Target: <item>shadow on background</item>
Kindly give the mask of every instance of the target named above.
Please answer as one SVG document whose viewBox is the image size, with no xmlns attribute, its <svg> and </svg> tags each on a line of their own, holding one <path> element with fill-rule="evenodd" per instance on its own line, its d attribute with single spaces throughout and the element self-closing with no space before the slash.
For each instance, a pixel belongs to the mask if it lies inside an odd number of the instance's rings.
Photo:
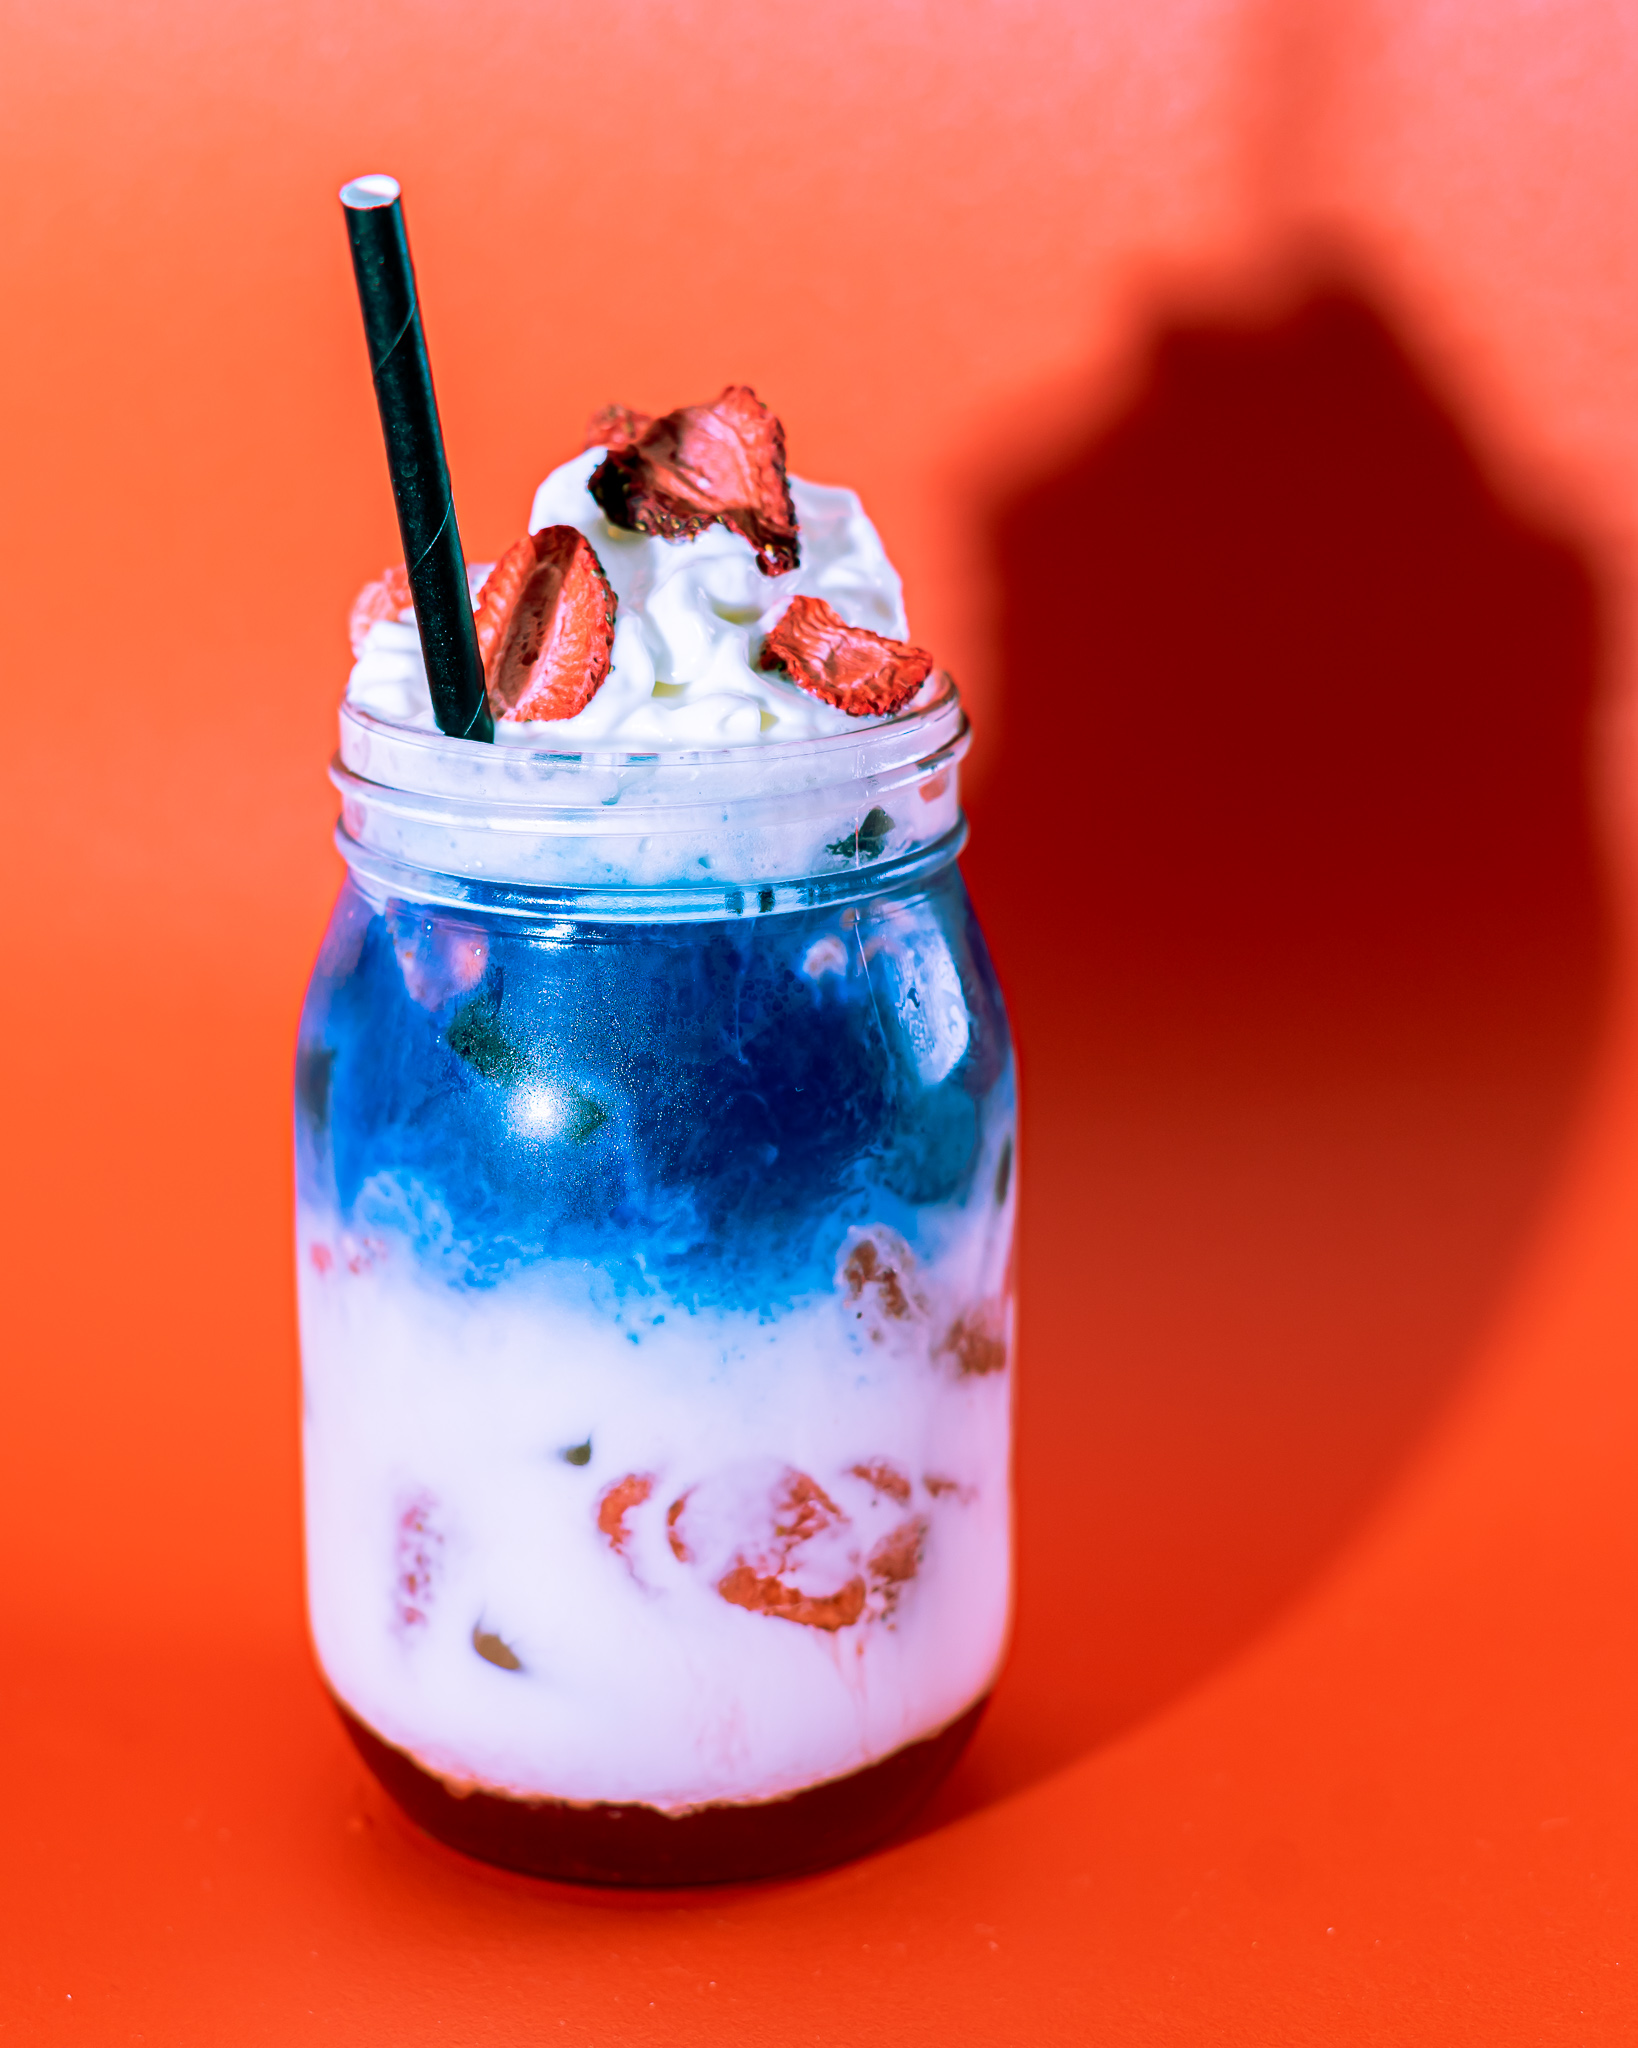
<svg viewBox="0 0 1638 2048">
<path fill-rule="evenodd" d="M 1598 657 L 1599 605 L 1584 556 L 1504 503 L 1405 350 L 1361 296 L 1331 289 L 1260 325 L 1182 325 L 1157 339 L 1145 383 L 1123 413 L 997 515 L 1008 724 L 976 814 L 968 873 L 994 943 L 1023 1049 L 1025 1104 L 1020 1490 L 1022 1575 L 1016 1654 L 988 1726 L 934 1820 L 1040 1777 L 1159 1706 L 1244 1644 L 1361 1522 L 1473 1355 L 1550 1180 L 1594 1050 L 1606 945 L 1585 763 Z"/>
</svg>

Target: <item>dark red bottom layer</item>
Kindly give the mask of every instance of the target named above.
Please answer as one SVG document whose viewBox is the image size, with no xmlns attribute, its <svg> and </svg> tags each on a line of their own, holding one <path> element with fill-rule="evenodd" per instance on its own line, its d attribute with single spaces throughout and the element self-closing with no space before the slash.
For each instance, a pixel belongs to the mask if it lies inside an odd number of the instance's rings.
<svg viewBox="0 0 1638 2048">
<path fill-rule="evenodd" d="M 988 1701 L 982 1699 L 941 1732 L 899 1750 L 862 1770 L 768 1802 L 712 1805 L 675 1816 L 638 1804 L 579 1804 L 546 1799 L 530 1800 L 481 1791 L 460 1795 L 337 1703 L 344 1725 L 369 1768 L 411 1819 L 442 1842 L 485 1861 L 543 1877 L 608 1884 L 677 1885 L 745 1880 L 818 1868 L 845 1860 L 881 1842 L 909 1820 L 951 1768 L 972 1734 Z"/>
</svg>

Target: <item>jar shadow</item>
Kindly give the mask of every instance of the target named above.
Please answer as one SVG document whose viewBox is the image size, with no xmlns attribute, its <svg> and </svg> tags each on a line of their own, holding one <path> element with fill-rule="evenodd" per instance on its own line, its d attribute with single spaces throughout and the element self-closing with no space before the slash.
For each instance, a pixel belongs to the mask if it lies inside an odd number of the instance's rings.
<svg viewBox="0 0 1638 2048">
<path fill-rule="evenodd" d="M 1549 1189 L 1597 1047 L 1610 948 L 1586 766 L 1601 663 L 1601 601 L 1588 550 L 1503 496 L 1446 400 L 1362 289 L 1327 284 L 1273 316 L 1163 327 L 1129 402 L 992 513 L 1007 716 L 974 810 L 969 876 L 1015 1016 L 1023 1070 L 1019 1594 L 1015 1648 L 986 1726 L 924 1827 L 1029 1786 L 1150 1715 L 1245 1646 L 1327 1564 L 1392 1481 L 1471 1360 Z"/>
</svg>

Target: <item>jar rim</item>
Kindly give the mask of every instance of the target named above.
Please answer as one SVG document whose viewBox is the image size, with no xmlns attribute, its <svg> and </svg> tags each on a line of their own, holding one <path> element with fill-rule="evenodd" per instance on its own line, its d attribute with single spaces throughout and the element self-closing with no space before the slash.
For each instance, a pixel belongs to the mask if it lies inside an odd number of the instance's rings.
<svg viewBox="0 0 1638 2048">
<path fill-rule="evenodd" d="M 476 742 L 394 725 L 350 703 L 341 707 L 341 745 L 331 775 L 341 795 L 344 843 L 409 868 L 489 882 L 609 888 L 705 885 L 729 889 L 820 878 L 928 848 L 951 832 L 959 816 L 957 769 L 970 740 L 957 685 L 940 670 L 903 712 L 837 733 L 687 752 L 536 749 Z"/>
<path fill-rule="evenodd" d="M 527 746 L 517 742 L 483 743 L 390 721 L 345 699 L 340 710 L 341 766 L 381 786 L 427 795 L 491 796 L 509 803 L 530 802 L 533 789 L 555 809 L 575 781 L 599 782 L 613 774 L 635 787 L 638 782 L 651 801 L 699 801 L 703 781 L 725 794 L 728 779 L 744 779 L 747 794 L 785 786 L 827 785 L 881 772 L 965 737 L 967 724 L 958 689 L 949 673 L 938 669 L 904 710 L 838 732 L 698 749 Z"/>
</svg>

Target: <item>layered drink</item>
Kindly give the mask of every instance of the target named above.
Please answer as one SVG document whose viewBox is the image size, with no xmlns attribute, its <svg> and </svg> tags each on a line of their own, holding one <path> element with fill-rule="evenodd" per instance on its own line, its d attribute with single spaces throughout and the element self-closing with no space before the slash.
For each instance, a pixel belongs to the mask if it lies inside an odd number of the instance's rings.
<svg viewBox="0 0 1638 2048">
<path fill-rule="evenodd" d="M 1014 1074 L 1002 1001 L 956 867 L 965 722 L 953 683 L 908 639 L 898 580 L 854 493 L 786 479 L 779 425 L 745 389 L 653 421 L 617 408 L 537 491 L 526 536 L 471 579 L 495 742 L 438 732 L 402 571 L 361 594 L 336 769 L 347 876 L 307 999 L 298 1054 L 298 1209 L 309 1609 L 320 1667 L 365 1758 L 421 1824 L 473 1853 L 549 1875 L 647 1883 L 748 1876 L 835 1860 L 892 1830 L 952 1763 L 996 1677 L 1009 1620 Z"/>
</svg>

